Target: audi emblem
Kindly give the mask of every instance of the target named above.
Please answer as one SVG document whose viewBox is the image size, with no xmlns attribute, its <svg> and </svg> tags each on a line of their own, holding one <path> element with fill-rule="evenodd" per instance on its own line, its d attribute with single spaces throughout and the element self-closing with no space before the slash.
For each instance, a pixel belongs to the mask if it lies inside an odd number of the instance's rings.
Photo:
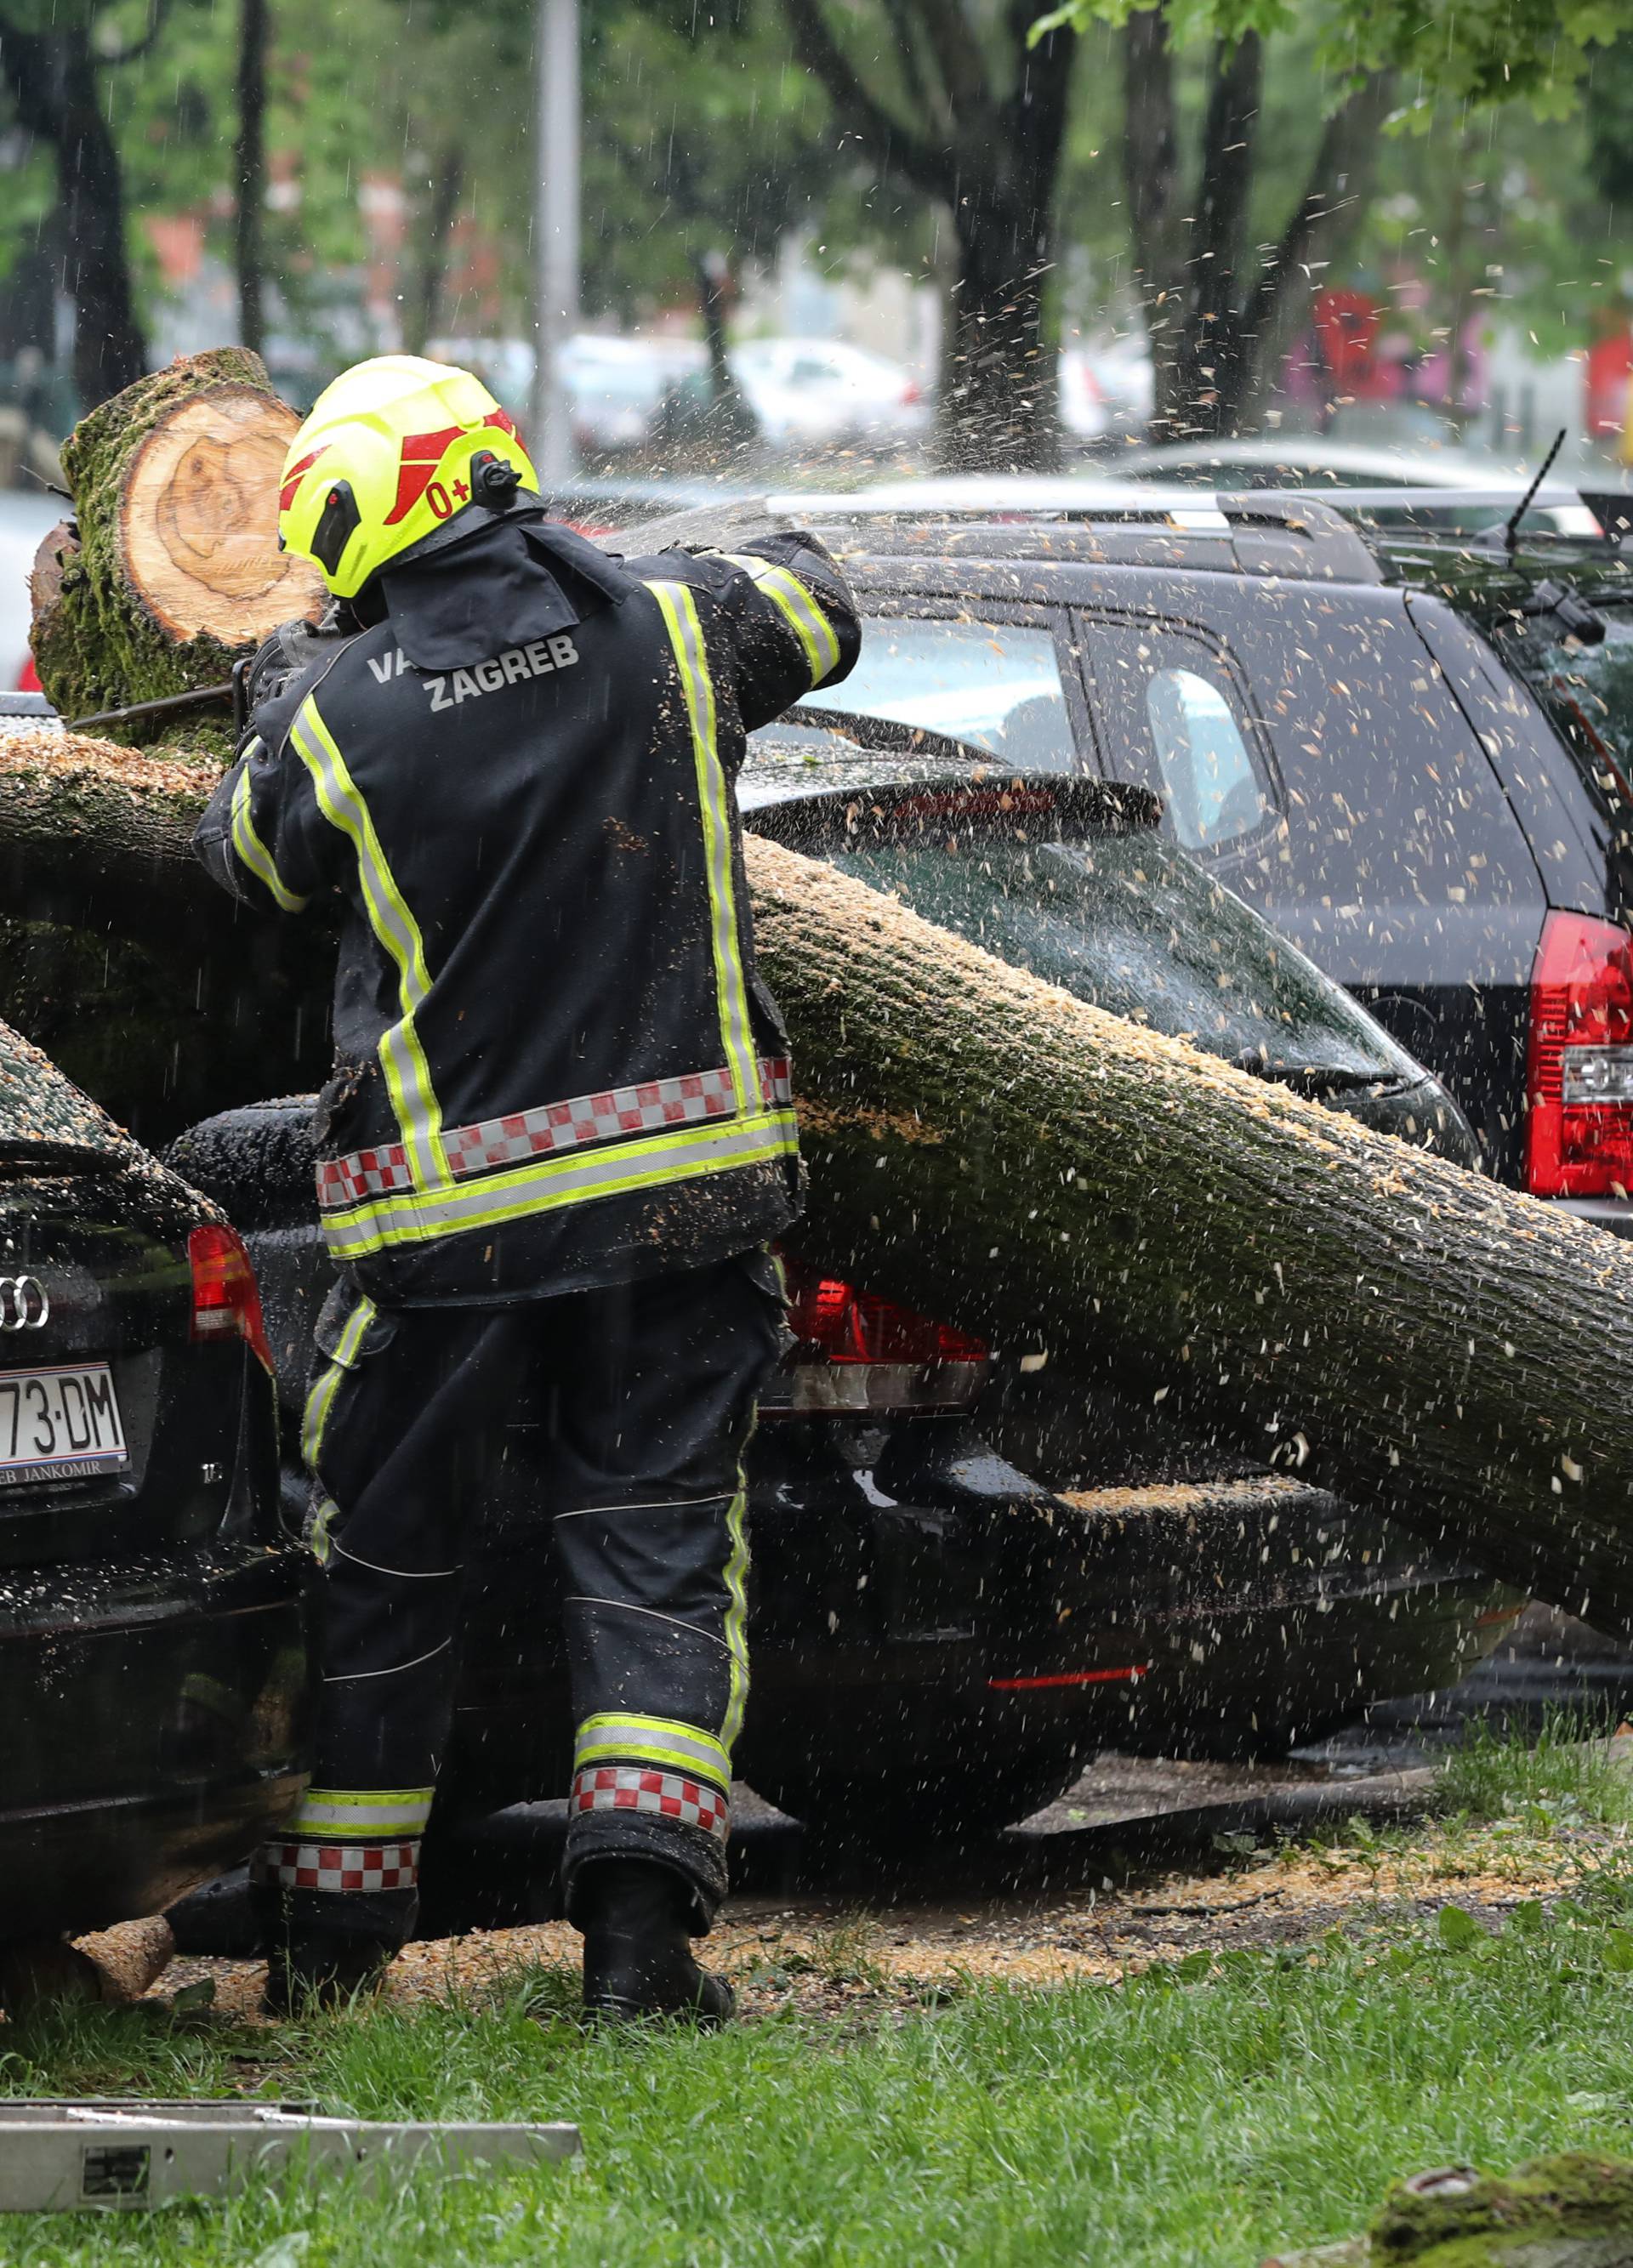
<svg viewBox="0 0 1633 2268">
<path fill-rule="evenodd" d="M 32 1275 L 0 1278 L 0 1330 L 39 1329 L 44 1327 L 50 1314 L 50 1300 L 43 1284 Z"/>
</svg>

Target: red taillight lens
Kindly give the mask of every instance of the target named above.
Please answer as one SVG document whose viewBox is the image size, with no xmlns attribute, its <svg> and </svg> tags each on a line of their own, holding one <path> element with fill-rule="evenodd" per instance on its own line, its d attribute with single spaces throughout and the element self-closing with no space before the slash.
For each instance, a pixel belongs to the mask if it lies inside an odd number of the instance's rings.
<svg viewBox="0 0 1633 2268">
<path fill-rule="evenodd" d="M 203 1224 L 192 1230 L 188 1244 L 193 1285 L 192 1337 L 195 1341 L 240 1337 L 270 1373 L 273 1366 L 265 1335 L 259 1292 L 250 1257 L 237 1233 L 222 1224 Z"/>
<path fill-rule="evenodd" d="M 1633 1190 L 1633 940 L 1617 924 L 1557 911 L 1548 916 L 1531 983 L 1527 1080 L 1526 1187 L 1541 1197 L 1623 1197 Z"/>
<path fill-rule="evenodd" d="M 793 1261 L 785 1261 L 789 1326 L 801 1345 L 794 1360 L 845 1365 L 986 1362 L 989 1351 L 983 1342 L 955 1328 L 941 1324 Z"/>
</svg>

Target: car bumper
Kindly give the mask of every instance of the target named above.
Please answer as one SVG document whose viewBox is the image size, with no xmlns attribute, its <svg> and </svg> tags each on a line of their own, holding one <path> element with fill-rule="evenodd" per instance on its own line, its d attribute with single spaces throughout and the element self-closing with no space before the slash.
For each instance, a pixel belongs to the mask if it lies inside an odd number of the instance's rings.
<svg viewBox="0 0 1633 2268">
<path fill-rule="evenodd" d="M 1633 1238 L 1633 1200 L 1601 1199 L 1561 1199 L 1548 1200 L 1560 1210 L 1618 1237 Z"/>
<path fill-rule="evenodd" d="M 1239 1754 L 1327 1728 L 1371 1699 L 1454 1684 L 1496 1646 L 1522 1602 L 1477 1567 L 1430 1552 L 1415 1537 L 1293 1480 L 1271 1476 L 1049 1495 L 972 1443 L 971 1453 L 920 1473 L 911 1499 L 836 1528 L 809 1558 L 803 1592 L 792 1565 L 771 1569 L 770 1603 L 785 1619 L 763 1618 L 756 1665 L 762 1705 L 743 1755 L 750 1779 L 754 1738 L 785 1738 L 851 1711 L 858 1737 L 891 1715 L 905 1739 L 1004 1745 L 1065 1719 L 1080 1727 L 1083 1744 L 1200 1756 Z"/>
<path fill-rule="evenodd" d="M 1371 1697 L 1452 1683 L 1494 1643 L 1514 1603 L 1477 1571 L 1430 1557 L 1403 1534 L 1357 1516 L 1327 1494 L 1276 1477 L 1056 1496 L 1029 1480 L 957 1418 L 925 1418 L 880 1427 L 787 1418 L 761 1426 L 750 1458 L 752 1689 L 739 1761 L 745 1776 L 788 1742 L 831 1741 L 838 1727 L 881 1757 L 958 1742 L 999 1749 L 1030 1728 L 1070 1718 L 1084 1744 L 1164 1745 L 1183 1738 L 1193 1754 L 1234 1753 L 1249 1734 L 1289 1722 L 1285 1688 L 1298 1687 L 1291 1719 L 1302 1729 L 1332 1721 Z M 460 1809 L 558 1794 L 569 1772 L 571 1726 L 554 1572 L 531 1521 L 502 1521 L 473 1569 L 471 1620 L 447 1793 Z"/>
<path fill-rule="evenodd" d="M 305 1600 L 309 1560 L 302 1551 L 214 1545 L 150 1560 L 64 1565 L 11 1571 L 0 1608 L 0 1715 L 9 1729 L 0 1774 L 0 1938 L 80 1931 L 162 1909 L 185 1890 L 242 1857 L 292 1807 L 303 1781 L 309 1701 Z"/>
</svg>

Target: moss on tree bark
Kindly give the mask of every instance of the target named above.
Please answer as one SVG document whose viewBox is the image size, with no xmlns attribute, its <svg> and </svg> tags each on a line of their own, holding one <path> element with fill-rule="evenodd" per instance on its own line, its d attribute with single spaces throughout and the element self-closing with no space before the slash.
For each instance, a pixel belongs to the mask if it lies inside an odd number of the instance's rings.
<svg viewBox="0 0 1633 2268">
<path fill-rule="evenodd" d="M 1455 2167 L 1417 2176 L 1392 2188 L 1366 2236 L 1347 2243 L 1278 2256 L 1265 2268 L 1629 2268 L 1633 2262 L 1633 2163 L 1586 2152 L 1566 2152 L 1530 2161 L 1504 2177 Z"/>
<path fill-rule="evenodd" d="M 272 414 L 293 421 L 271 394 L 259 356 L 228 347 L 181 358 L 105 401 L 81 421 L 63 447 L 63 468 L 73 500 L 78 542 L 63 556 L 53 591 L 38 589 L 33 648 L 42 685 L 60 712 L 71 718 L 219 683 L 261 630 L 235 640 L 206 632 L 180 637 L 132 579 L 126 555 L 123 518 L 127 485 L 144 445 L 189 404 L 214 397 L 226 402 L 253 395 Z M 231 746 L 230 711 L 218 717 L 189 711 L 164 725 L 128 728 L 115 737 L 224 755 Z M 283 616 L 302 612 L 307 594 L 293 585 Z"/>
<path fill-rule="evenodd" d="M 153 1145 L 225 1104 L 313 1086 L 328 1069 L 328 985 L 334 933 L 318 924 L 260 922 L 214 887 L 190 851 L 191 834 L 220 767 L 64 735 L 15 733 L 0 740 L 0 1012 L 144 1140 Z"/>
</svg>

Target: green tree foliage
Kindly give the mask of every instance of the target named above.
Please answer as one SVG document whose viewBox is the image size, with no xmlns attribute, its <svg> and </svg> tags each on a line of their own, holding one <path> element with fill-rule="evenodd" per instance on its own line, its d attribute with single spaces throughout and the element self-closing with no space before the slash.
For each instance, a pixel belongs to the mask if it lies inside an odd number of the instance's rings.
<svg viewBox="0 0 1633 2268">
<path fill-rule="evenodd" d="M 587 10 L 585 275 L 587 301 L 593 308 L 626 304 L 630 293 L 660 298 L 691 297 L 695 258 L 720 251 L 735 261 L 771 261 L 787 230 L 817 225 L 833 198 L 850 193 L 850 239 L 869 231 L 868 183 L 855 158 L 840 148 L 824 92 L 797 63 L 779 16 L 765 1 L 735 0 L 710 11 L 676 0 L 649 2 Z"/>
<path fill-rule="evenodd" d="M 1068 0 L 1032 26 L 1040 43 L 1107 24 L 1119 33 L 1123 81 L 1122 170 L 1134 283 L 1152 342 L 1159 431 L 1228 432 L 1257 412 L 1281 368 L 1289 341 L 1306 320 L 1312 283 L 1342 254 L 1367 211 L 1386 131 L 1461 135 L 1472 112 L 1523 100 L 1539 118 L 1562 119 L 1578 104 L 1595 54 L 1633 26 L 1629 0 L 1322 0 L 1297 8 L 1289 0 Z M 1268 238 L 1250 227 L 1267 143 L 1263 130 L 1268 52 L 1292 40 L 1304 43 L 1322 123 L 1304 176 Z M 1184 133 L 1182 86 L 1187 64 L 1200 59 L 1205 90 L 1193 130 Z M 1456 338 L 1474 284 L 1459 281 L 1451 329 Z"/>
<path fill-rule="evenodd" d="M 74 372 L 81 396 L 93 400 L 128 383 L 145 366 L 145 342 L 135 304 L 127 247 L 125 190 L 118 146 L 109 114 L 118 99 L 110 80 L 138 65 L 158 43 L 172 10 L 171 0 L 149 0 L 144 21 L 127 7 L 98 5 L 96 0 L 6 0 L 0 11 L 0 77 L 22 130 L 49 146 L 55 175 L 57 242 L 78 310 Z"/>
<path fill-rule="evenodd" d="M 1620 39 L 1595 59 L 1585 85 L 1585 107 L 1589 135 L 1590 165 L 1595 186 L 1609 203 L 1624 207 L 1633 205 L 1633 34 Z"/>
</svg>

